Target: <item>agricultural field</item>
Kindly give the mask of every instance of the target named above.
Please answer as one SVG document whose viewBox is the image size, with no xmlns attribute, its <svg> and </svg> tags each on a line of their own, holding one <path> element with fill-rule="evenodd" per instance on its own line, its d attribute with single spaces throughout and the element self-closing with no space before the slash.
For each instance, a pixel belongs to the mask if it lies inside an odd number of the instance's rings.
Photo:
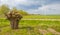
<svg viewBox="0 0 60 35">
<path fill-rule="evenodd" d="M 19 24 L 19 28 L 20 29 L 12 30 L 10 26 L 10 22 L 6 19 L 2 19 L 4 18 L 0 19 L 0 35 L 60 35 L 60 21 L 54 20 L 56 21 L 46 20 L 47 21 L 43 20 L 22 20 L 25 19 L 43 19 L 41 18 L 46 19 L 44 18 L 49 19 L 59 19 L 60 17 L 60 16 L 41 16 L 37 15 L 39 16 L 35 16 L 29 15 L 31 16 L 24 16 L 20 22 Z"/>
<path fill-rule="evenodd" d="M 60 19 L 60 15 L 25 15 L 27 16 L 23 16 L 23 19 Z"/>
<path fill-rule="evenodd" d="M 23 19 L 60 19 L 60 15 L 25 15 L 24 14 Z M 5 17 L 6 16 L 0 15 L 0 19 L 4 19 Z"/>
</svg>

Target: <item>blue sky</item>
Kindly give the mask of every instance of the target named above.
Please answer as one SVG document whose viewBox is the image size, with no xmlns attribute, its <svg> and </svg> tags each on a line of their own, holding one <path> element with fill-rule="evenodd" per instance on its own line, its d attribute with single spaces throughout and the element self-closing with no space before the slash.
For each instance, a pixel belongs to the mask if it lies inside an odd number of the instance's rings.
<svg viewBox="0 0 60 35">
<path fill-rule="evenodd" d="M 21 9 L 26 11 L 31 14 L 45 14 L 43 15 L 52 14 L 60 14 L 60 0 L 0 0 L 0 5 L 5 4 L 9 5 L 10 8 L 15 7 L 18 9 Z"/>
</svg>

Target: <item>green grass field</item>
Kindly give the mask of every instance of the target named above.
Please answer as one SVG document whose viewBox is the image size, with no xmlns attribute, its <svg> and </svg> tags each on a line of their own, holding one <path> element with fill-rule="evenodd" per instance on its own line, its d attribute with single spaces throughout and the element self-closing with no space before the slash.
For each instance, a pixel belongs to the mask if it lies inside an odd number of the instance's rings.
<svg viewBox="0 0 60 35">
<path fill-rule="evenodd" d="M 21 20 L 21 22 L 19 23 L 19 29 L 16 30 L 13 30 L 10 28 L 10 24 L 9 21 L 5 19 L 0 19 L 0 35 L 42 35 L 43 34 L 43 35 L 60 35 L 60 34 L 58 34 L 60 32 L 60 21 L 48 21 L 48 20 L 47 21 L 41 21 L 41 20 Z M 54 29 L 50 31 L 49 29 Z M 55 30 L 54 32 L 53 30 Z M 53 31 L 52 33 L 51 31 Z M 54 33 L 57 33 L 57 34 Z M 48 31 L 46 32 L 46 31 Z M 55 32 L 56 31 L 56 32 Z M 58 32 L 58 33 L 57 32 Z"/>
<path fill-rule="evenodd" d="M 47 21 L 43 20 L 45 21 L 42 20 L 21 20 L 19 24 L 19 29 L 15 30 L 12 30 L 10 26 L 10 22 L 9 21 L 4 18 L 6 17 L 0 17 L 0 35 L 60 35 L 59 32 L 60 34 L 60 21 L 55 20 L 57 21 L 45 20 Z M 56 16 L 58 15 L 53 16 L 55 15 L 51 16 L 51 15 L 44 16 L 46 15 L 26 15 L 28 16 L 23 16 L 23 18 L 21 19 L 60 19 L 60 15 Z M 52 32 L 51 33 L 51 31 L 52 31 Z"/>
<path fill-rule="evenodd" d="M 22 17 L 24 18 L 22 19 L 60 19 L 60 15 L 26 15 Z M 2 17 L 2 19 L 7 17 L 1 15 L 0 20 Z"/>
<path fill-rule="evenodd" d="M 23 16 L 23 19 L 60 19 L 60 15 L 26 15 L 28 16 Z"/>
</svg>

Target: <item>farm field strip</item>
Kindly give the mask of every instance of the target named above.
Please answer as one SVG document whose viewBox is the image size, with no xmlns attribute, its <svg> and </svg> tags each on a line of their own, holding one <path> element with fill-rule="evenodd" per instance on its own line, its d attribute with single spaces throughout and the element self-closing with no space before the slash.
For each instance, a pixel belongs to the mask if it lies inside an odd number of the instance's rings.
<svg viewBox="0 0 60 35">
<path fill-rule="evenodd" d="M 47 19 L 49 18 L 45 19 L 46 18 L 40 19 L 34 19 L 30 18 L 32 19 L 21 19 L 24 20 L 38 20 L 49 21 L 60 21 L 60 19 Z M 8 20 L 5 18 L 0 18 L 2 21 L 2 19 L 5 20 L 5 19 Z"/>
<path fill-rule="evenodd" d="M 55 21 L 60 21 L 60 19 L 21 19 L 24 20 L 43 20 L 48 21 L 46 20 Z"/>
</svg>

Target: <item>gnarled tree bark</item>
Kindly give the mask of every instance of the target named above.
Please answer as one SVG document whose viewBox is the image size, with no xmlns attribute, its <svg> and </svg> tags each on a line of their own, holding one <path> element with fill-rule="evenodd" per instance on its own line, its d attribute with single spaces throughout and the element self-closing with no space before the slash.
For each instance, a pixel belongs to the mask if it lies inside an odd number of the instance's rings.
<svg viewBox="0 0 60 35">
<path fill-rule="evenodd" d="M 22 16 L 23 15 L 21 15 L 17 12 L 12 11 L 10 12 L 9 12 L 5 14 L 7 18 L 10 22 L 12 30 L 13 29 L 18 29 L 19 21 L 21 20 Z"/>
</svg>

